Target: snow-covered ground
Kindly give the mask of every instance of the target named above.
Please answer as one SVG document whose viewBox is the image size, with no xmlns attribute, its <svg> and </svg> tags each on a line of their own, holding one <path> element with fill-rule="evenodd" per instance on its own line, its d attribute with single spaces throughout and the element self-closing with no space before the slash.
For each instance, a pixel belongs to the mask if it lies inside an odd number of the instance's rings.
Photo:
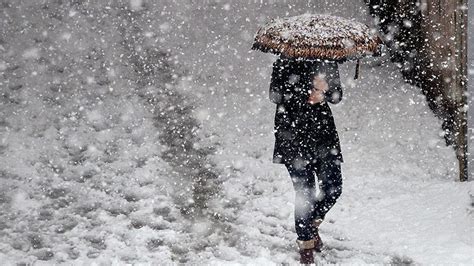
<svg viewBox="0 0 474 266">
<path fill-rule="evenodd" d="M 333 1 L 312 3 L 308 1 L 274 2 L 249 1 L 244 4 L 236 1 L 102 1 L 98 3 L 75 1 L 23 1 L 1 0 L 0 87 L 2 94 L 0 109 L 0 261 L 9 264 L 27 262 L 88 264 L 92 262 L 117 263 L 160 263 L 180 262 L 217 264 L 230 263 L 262 265 L 266 264 L 297 263 L 293 222 L 293 188 L 284 166 L 272 164 L 274 105 L 269 102 L 267 93 L 273 56 L 249 50 L 256 27 L 272 16 L 296 15 L 305 12 L 318 12 L 350 17 L 370 23 L 362 1 Z M 419 89 L 405 84 L 395 66 L 385 58 L 363 62 L 359 80 L 353 81 L 354 63 L 341 65 L 341 76 L 345 91 L 343 102 L 333 107 L 345 161 L 343 165 L 344 187 L 342 196 L 320 228 L 327 247 L 319 258 L 322 263 L 474 264 L 473 231 L 473 183 L 456 183 L 457 167 L 453 149 L 444 145 L 440 124 L 428 108 Z"/>
</svg>

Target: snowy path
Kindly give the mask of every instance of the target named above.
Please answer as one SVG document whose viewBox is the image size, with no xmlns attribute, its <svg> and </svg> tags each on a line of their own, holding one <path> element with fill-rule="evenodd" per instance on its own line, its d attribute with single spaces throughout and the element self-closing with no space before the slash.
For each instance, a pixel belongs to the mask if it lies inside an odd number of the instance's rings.
<svg viewBox="0 0 474 266">
<path fill-rule="evenodd" d="M 199 260 L 197 254 L 208 246 L 216 245 L 213 239 L 198 238 L 212 227 L 215 233 L 226 230 L 207 208 L 207 201 L 215 196 L 217 173 L 208 159 L 209 149 L 195 145 L 198 140 L 194 133 L 200 126 L 190 114 L 193 108 L 185 97 L 176 92 L 174 80 L 178 77 L 166 53 L 148 42 L 147 33 L 140 26 L 147 21 L 147 12 L 132 12 L 126 9 L 129 3 L 117 3 L 112 6 L 74 3 L 68 4 L 48 3 L 38 8 L 38 3 L 24 3 L 19 8 L 4 0 L 2 35 L 0 42 L 2 84 L 0 175 L 0 260 L 2 264 L 31 263 L 39 261 L 62 263 L 67 261 L 86 264 L 93 262 L 118 263 L 162 262 Z M 18 23 L 22 16 L 28 17 L 24 24 Z"/>
<path fill-rule="evenodd" d="M 296 264 L 293 221 L 293 190 L 284 166 L 272 164 L 274 106 L 268 100 L 267 92 L 273 56 L 249 51 L 255 28 L 270 16 L 316 11 L 367 20 L 362 1 L 331 0 L 331 4 L 296 1 L 291 5 L 281 2 L 269 4 L 256 1 L 243 5 L 236 1 L 206 1 L 202 3 L 182 1 L 116 1 L 110 6 L 106 3 L 73 2 L 60 5 L 54 0 L 38 7 L 38 3 L 25 1 L 17 9 L 12 0 L 2 0 L 2 14 L 7 14 L 0 41 L 1 103 L 0 186 L 0 261 L 11 264 L 44 260 L 57 263 L 191 263 Z M 341 75 L 345 89 L 344 101 L 333 108 L 342 143 L 344 186 L 343 194 L 320 230 L 327 247 L 319 260 L 324 263 L 468 264 L 472 262 L 473 232 L 472 185 L 453 182 L 456 175 L 454 151 L 445 145 L 438 129 L 440 124 L 428 109 L 418 89 L 404 84 L 395 67 L 384 59 L 361 65 L 361 80 L 352 81 L 354 64 L 342 65 Z"/>
</svg>

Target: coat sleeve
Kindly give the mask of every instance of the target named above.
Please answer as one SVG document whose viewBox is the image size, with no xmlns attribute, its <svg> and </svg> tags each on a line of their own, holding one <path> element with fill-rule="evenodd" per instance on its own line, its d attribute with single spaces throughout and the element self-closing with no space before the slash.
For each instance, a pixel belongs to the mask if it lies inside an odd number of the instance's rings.
<svg viewBox="0 0 474 266">
<path fill-rule="evenodd" d="M 328 89 L 325 93 L 325 97 L 326 101 L 335 104 L 339 103 L 342 100 L 343 92 L 340 80 L 338 65 L 336 62 L 327 65 L 327 70 L 326 74 L 328 82 Z"/>
<path fill-rule="evenodd" d="M 269 97 L 270 101 L 276 104 L 280 104 L 283 103 L 284 99 L 284 85 L 285 83 L 283 75 L 283 65 L 281 61 L 282 60 L 278 60 L 273 63 L 273 68 L 269 90 Z"/>
</svg>

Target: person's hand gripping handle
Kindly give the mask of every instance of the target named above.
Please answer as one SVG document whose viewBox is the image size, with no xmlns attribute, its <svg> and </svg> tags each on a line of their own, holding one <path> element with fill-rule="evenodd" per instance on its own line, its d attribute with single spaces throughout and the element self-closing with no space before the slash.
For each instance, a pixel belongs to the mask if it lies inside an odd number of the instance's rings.
<svg viewBox="0 0 474 266">
<path fill-rule="evenodd" d="M 313 79 L 313 87 L 311 91 L 309 92 L 308 103 L 310 104 L 314 104 L 323 102 L 325 99 L 325 93 L 328 89 L 328 83 L 326 82 L 325 75 L 319 74 L 320 75 L 315 75 Z"/>
</svg>

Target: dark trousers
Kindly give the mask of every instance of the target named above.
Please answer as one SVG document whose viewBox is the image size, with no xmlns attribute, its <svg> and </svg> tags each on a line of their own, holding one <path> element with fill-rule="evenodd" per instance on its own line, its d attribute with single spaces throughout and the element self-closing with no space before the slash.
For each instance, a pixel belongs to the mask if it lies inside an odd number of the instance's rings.
<svg viewBox="0 0 474 266">
<path fill-rule="evenodd" d="M 313 233 L 311 225 L 314 219 L 324 219 L 325 215 L 335 204 L 342 191 L 342 179 L 340 161 L 332 159 L 321 159 L 316 161 L 316 163 L 307 164 L 306 166 L 298 167 L 292 164 L 285 164 L 290 175 L 295 191 L 295 228 L 299 240 L 307 241 L 313 238 Z M 316 198 L 316 176 L 319 181 L 320 194 Z"/>
</svg>

